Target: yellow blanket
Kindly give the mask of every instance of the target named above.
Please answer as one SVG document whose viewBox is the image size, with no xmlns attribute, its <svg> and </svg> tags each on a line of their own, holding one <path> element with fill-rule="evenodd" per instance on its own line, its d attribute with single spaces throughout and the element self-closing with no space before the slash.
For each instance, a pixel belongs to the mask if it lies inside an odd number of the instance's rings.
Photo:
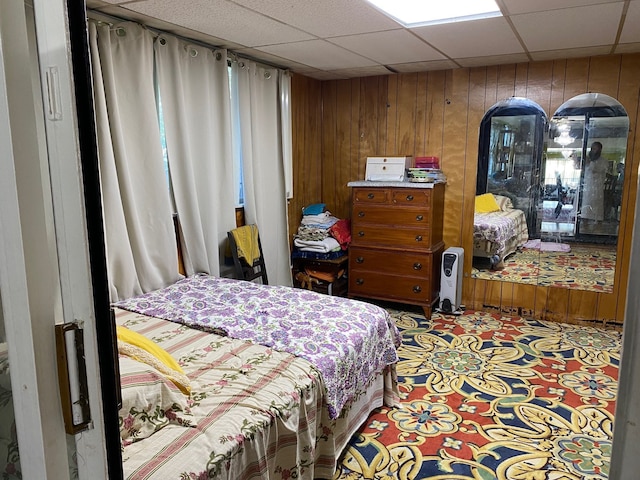
<svg viewBox="0 0 640 480">
<path fill-rule="evenodd" d="M 130 357 L 137 361 L 144 363 L 153 367 L 174 383 L 184 394 L 189 395 L 191 390 L 190 381 L 178 363 L 168 352 L 146 337 L 138 333 L 118 325 L 117 327 L 118 349 L 119 353 Z"/>
<path fill-rule="evenodd" d="M 232 230 L 232 234 L 236 243 L 239 257 L 245 259 L 249 265 L 253 265 L 256 260 L 260 257 L 260 252 L 258 240 L 258 230 L 256 225 L 252 224 L 253 225 L 246 225 Z"/>
</svg>

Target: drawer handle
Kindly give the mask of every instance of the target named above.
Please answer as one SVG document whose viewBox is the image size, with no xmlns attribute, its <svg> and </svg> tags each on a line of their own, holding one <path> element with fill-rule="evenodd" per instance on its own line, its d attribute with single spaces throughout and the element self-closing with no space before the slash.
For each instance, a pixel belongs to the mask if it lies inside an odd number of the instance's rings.
<svg viewBox="0 0 640 480">
<path fill-rule="evenodd" d="M 417 235 L 415 238 L 415 239 L 417 242 L 421 242 L 423 239 L 424 238 L 420 235 Z"/>
<path fill-rule="evenodd" d="M 360 256 L 356 258 L 356 263 L 361 264 L 364 262 L 364 258 Z"/>
<path fill-rule="evenodd" d="M 412 201 L 414 199 L 413 195 L 407 195 L 406 200 L 408 201 Z"/>
<path fill-rule="evenodd" d="M 364 231 L 359 231 L 358 233 L 359 237 L 364 237 L 365 233 Z"/>
<path fill-rule="evenodd" d="M 373 199 L 375 195 L 372 193 L 370 193 L 366 196 L 370 199 Z"/>
<path fill-rule="evenodd" d="M 416 218 L 417 221 L 422 221 L 424 219 L 423 215 L 417 215 Z"/>
<path fill-rule="evenodd" d="M 361 278 L 357 278 L 359 279 L 356 279 L 356 284 L 359 285 L 363 285 L 364 281 L 365 280 Z"/>
<path fill-rule="evenodd" d="M 413 288 L 413 292 L 416 293 L 420 293 L 421 291 L 421 287 L 419 285 L 415 285 Z"/>
<path fill-rule="evenodd" d="M 359 217 L 361 218 L 365 216 L 365 213 L 362 211 L 361 210 L 358 214 L 358 218 Z"/>
<path fill-rule="evenodd" d="M 421 270 L 422 268 L 422 267 L 421 263 L 417 262 L 413 265 L 414 270 Z"/>
</svg>

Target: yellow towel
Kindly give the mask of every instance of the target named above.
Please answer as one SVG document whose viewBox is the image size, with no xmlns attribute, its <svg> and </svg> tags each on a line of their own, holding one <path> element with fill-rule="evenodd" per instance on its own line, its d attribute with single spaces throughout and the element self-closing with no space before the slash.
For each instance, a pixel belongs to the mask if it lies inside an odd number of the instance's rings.
<svg viewBox="0 0 640 480">
<path fill-rule="evenodd" d="M 260 257 L 260 251 L 258 241 L 258 230 L 256 225 L 252 224 L 253 225 L 246 225 L 232 230 L 232 233 L 237 246 L 238 256 L 245 259 L 249 265 L 253 265 L 256 260 Z"/>
<path fill-rule="evenodd" d="M 191 389 L 190 381 L 178 363 L 168 352 L 148 338 L 138 333 L 124 327 L 117 325 L 118 349 L 119 353 L 130 357 L 140 362 L 145 363 L 153 367 L 168 378 L 185 394 L 189 396 Z"/>
</svg>

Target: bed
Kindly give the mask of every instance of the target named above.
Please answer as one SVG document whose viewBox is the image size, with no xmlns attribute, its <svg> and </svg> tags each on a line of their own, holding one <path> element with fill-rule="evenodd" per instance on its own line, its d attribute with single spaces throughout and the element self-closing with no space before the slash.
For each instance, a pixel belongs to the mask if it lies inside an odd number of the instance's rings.
<svg viewBox="0 0 640 480">
<path fill-rule="evenodd" d="M 496 268 L 509 255 L 513 253 L 528 240 L 528 232 L 526 216 L 522 210 L 514 209 L 510 198 L 504 196 L 487 194 L 493 196 L 495 206 L 474 211 L 474 243 L 473 256 L 491 259 L 491 268 Z"/>
<path fill-rule="evenodd" d="M 367 303 L 289 287 L 271 286 L 197 274 L 166 288 L 114 304 L 118 328 L 139 334 L 176 360 L 186 378 L 177 381 L 169 376 L 121 348 L 126 343 L 118 341 L 123 403 L 119 416 L 125 479 L 194 479 L 221 478 L 235 480 L 262 478 L 331 479 L 339 456 L 351 437 L 376 407 L 399 405 L 395 365 L 400 336 L 386 310 Z"/>
</svg>

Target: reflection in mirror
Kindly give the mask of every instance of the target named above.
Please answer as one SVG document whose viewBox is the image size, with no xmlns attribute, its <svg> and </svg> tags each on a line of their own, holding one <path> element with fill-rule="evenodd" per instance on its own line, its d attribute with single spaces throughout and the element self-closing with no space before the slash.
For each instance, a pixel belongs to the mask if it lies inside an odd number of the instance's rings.
<svg viewBox="0 0 640 480">
<path fill-rule="evenodd" d="M 516 209 L 521 209 L 526 216 L 528 239 L 516 246 L 508 245 L 501 255 L 492 252 L 492 261 L 488 262 L 482 257 L 480 237 L 477 212 L 474 217 L 474 264 L 473 275 L 477 278 L 609 292 L 613 290 L 616 248 L 624 179 L 627 138 L 629 123 L 628 116 L 619 102 L 603 94 L 592 93 L 576 96 L 559 107 L 549 123 L 548 136 L 541 141 L 542 147 L 528 161 L 528 168 L 516 157 L 515 139 L 523 134 L 514 131 L 513 140 L 509 137 L 512 130 L 526 120 L 526 115 L 495 115 L 497 104 L 488 111 L 481 126 L 477 194 L 488 192 L 508 197 Z M 524 178 L 530 178 L 531 182 L 525 185 Z"/>
<path fill-rule="evenodd" d="M 513 97 L 496 104 L 485 113 L 480 128 L 479 163 L 476 190 L 476 206 L 474 214 L 474 235 L 473 266 L 478 270 L 502 270 L 506 258 L 515 253 L 528 239 L 537 222 L 537 193 L 535 187 L 538 183 L 547 117 L 541 107 L 528 99 Z"/>
<path fill-rule="evenodd" d="M 551 183 L 558 183 L 556 198 L 544 198 L 549 204 L 543 204 L 543 216 L 541 230 L 544 235 L 552 235 L 559 240 L 615 245 L 617 241 L 624 176 L 629 119 L 623 107 L 614 98 L 601 94 L 584 94 L 573 98 L 561 106 L 555 113 L 550 124 L 546 161 L 544 166 L 545 192 Z M 554 215 L 548 214 L 555 199 Z"/>
<path fill-rule="evenodd" d="M 15 421 L 8 354 L 8 345 L 5 334 L 4 321 L 4 317 L 1 294 L 0 296 L 0 471 L 3 475 L 2 478 L 22 478 L 18 447 L 18 442 Z"/>
</svg>

